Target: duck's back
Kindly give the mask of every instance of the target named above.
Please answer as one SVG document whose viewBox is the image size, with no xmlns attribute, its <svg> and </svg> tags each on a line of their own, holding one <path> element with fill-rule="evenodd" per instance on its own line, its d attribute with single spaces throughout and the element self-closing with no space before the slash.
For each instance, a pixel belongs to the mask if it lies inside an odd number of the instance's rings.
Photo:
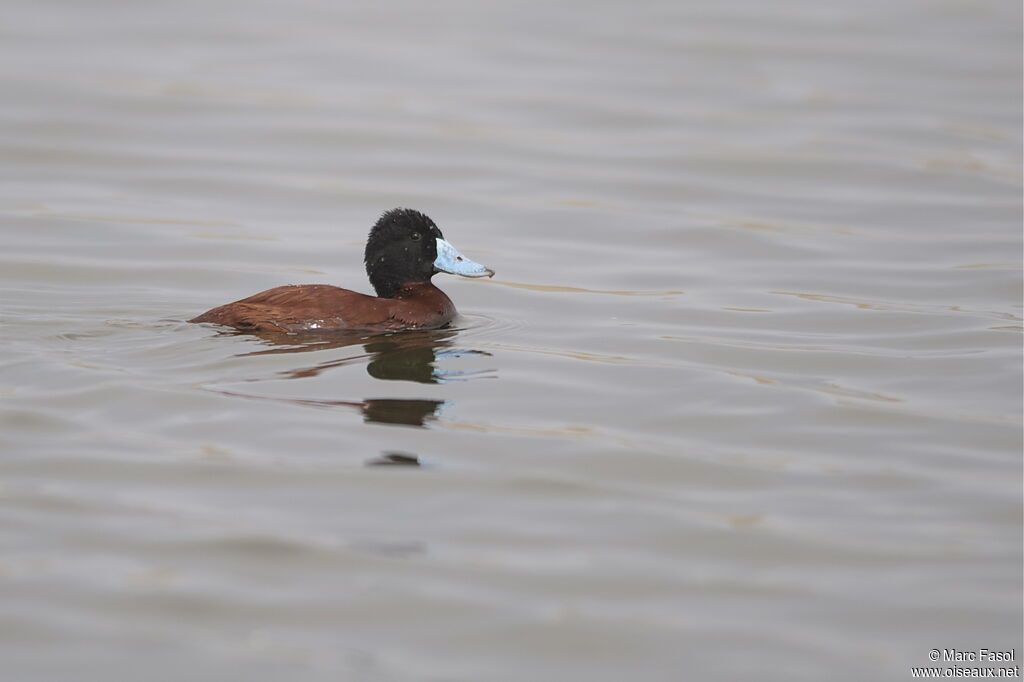
<svg viewBox="0 0 1024 682">
<path fill-rule="evenodd" d="M 414 327 L 419 328 L 433 328 L 447 323 L 455 313 L 449 298 L 427 282 L 425 289 L 412 292 L 410 296 L 394 298 L 380 298 L 329 285 L 292 285 L 273 288 L 241 300 L 214 308 L 188 321 L 198 323 L 215 323 L 246 331 L 269 332 L 289 332 L 320 329 L 355 330 L 385 330 Z"/>
</svg>

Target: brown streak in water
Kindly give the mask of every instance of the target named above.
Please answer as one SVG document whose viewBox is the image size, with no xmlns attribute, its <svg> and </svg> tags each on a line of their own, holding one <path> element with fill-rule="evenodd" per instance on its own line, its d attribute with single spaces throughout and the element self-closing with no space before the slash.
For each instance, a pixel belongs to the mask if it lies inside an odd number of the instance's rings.
<svg viewBox="0 0 1024 682">
<path fill-rule="evenodd" d="M 999 167 L 973 158 L 951 159 L 944 159 L 940 158 L 926 160 L 924 166 L 927 170 L 955 172 L 959 171 L 966 172 L 976 172 L 995 178 L 1006 180 L 1020 180 L 1020 174 L 1014 169 L 1007 167 Z"/>
<path fill-rule="evenodd" d="M 777 225 L 768 223 L 745 220 L 726 220 L 722 223 L 728 227 L 758 231 L 805 235 L 826 233 L 847 236 L 857 234 L 854 230 L 846 228 L 827 226 L 805 225 Z"/>
<path fill-rule="evenodd" d="M 777 384 L 781 387 L 809 391 L 833 397 L 839 405 L 850 404 L 858 406 L 853 400 L 868 400 L 888 404 L 900 413 L 914 415 L 930 419 L 965 421 L 994 424 L 1020 426 L 1021 420 L 1018 416 L 1009 414 L 1003 415 L 982 414 L 957 411 L 938 411 L 908 401 L 904 399 L 896 398 L 877 393 L 860 392 L 844 388 L 834 383 L 826 384 L 827 387 L 835 390 L 827 390 L 813 386 L 791 384 L 736 372 L 727 371 L 724 373 L 743 378 L 751 379 L 759 383 Z"/>
<path fill-rule="evenodd" d="M 627 448 L 636 448 L 640 447 L 637 443 L 626 438 L 606 433 L 600 433 L 591 427 L 571 425 L 559 427 L 538 428 L 505 426 L 491 424 L 454 421 L 443 419 L 439 421 L 443 427 L 455 430 L 516 436 L 582 439 L 595 438 L 604 444 L 611 442 Z"/>
<path fill-rule="evenodd" d="M 238 224 L 226 221 L 211 221 L 176 219 L 169 219 L 146 217 L 122 216 L 109 216 L 73 213 L 66 213 L 46 211 L 38 211 L 37 214 L 57 218 L 101 222 L 155 224 L 178 225 L 202 227 L 242 227 Z"/>
<path fill-rule="evenodd" d="M 534 353 L 587 361 L 600 362 L 611 364 L 620 364 L 624 363 L 635 362 L 636 360 L 623 356 L 606 355 L 582 352 L 578 351 L 561 351 L 550 349 L 544 349 L 498 343 L 500 344 L 488 344 L 488 347 L 517 352 Z"/>
<path fill-rule="evenodd" d="M 885 307 L 867 303 L 863 303 L 835 296 L 794 292 L 778 291 L 773 291 L 770 293 L 797 297 L 806 300 L 821 302 L 845 304 L 846 305 L 853 305 L 861 309 L 883 310 L 890 309 Z"/>
<path fill-rule="evenodd" d="M 278 402 L 283 403 L 325 408 L 342 407 L 349 407 L 362 410 L 366 407 L 366 403 L 362 401 L 352 401 L 317 399 L 310 399 L 292 398 L 272 396 L 265 396 L 243 393 L 220 389 L 205 388 L 205 390 L 228 397 L 242 398 L 260 401 Z"/>
<path fill-rule="evenodd" d="M 616 210 L 620 210 L 618 206 L 611 204 L 593 200 L 564 200 L 556 203 L 559 205 L 575 208 L 596 208 Z"/>
<path fill-rule="evenodd" d="M 797 383 L 790 383 L 738 372 L 726 371 L 730 375 L 750 379 L 762 385 L 779 385 L 780 387 L 804 390 L 831 396 L 869 400 L 888 403 L 905 403 L 906 400 L 874 392 L 868 392 L 845 388 L 835 383 L 827 383 L 824 388 L 813 386 L 801 385 Z"/>
<path fill-rule="evenodd" d="M 200 448 L 200 457 L 204 459 L 218 460 L 223 459 L 233 459 L 234 455 L 228 450 L 215 446 L 209 445 L 205 445 Z"/>
<path fill-rule="evenodd" d="M 245 88 L 218 86 L 214 87 L 199 83 L 181 80 L 131 79 L 126 78 L 118 79 L 111 78 L 102 82 L 105 86 L 113 89 L 126 90 L 152 95 L 178 98 L 203 99 L 218 101 L 241 102 L 271 105 L 282 105 L 290 107 L 308 107 L 316 104 L 317 100 L 306 95 L 295 92 L 265 88 Z"/>
<path fill-rule="evenodd" d="M 653 291 L 604 290 L 597 290 L 575 287 L 552 285 L 545 285 L 493 280 L 477 280 L 495 284 L 515 288 L 525 289 L 534 291 L 553 292 L 580 293 L 625 296 L 661 296 L 682 295 L 686 292 L 677 290 Z"/>
<path fill-rule="evenodd" d="M 955 266 L 955 269 L 1004 269 L 1011 270 L 1019 268 L 1018 264 L 1008 263 L 977 263 L 975 264 L 971 264 Z"/>
<path fill-rule="evenodd" d="M 733 515 L 726 517 L 729 523 L 735 530 L 744 530 L 749 529 L 763 522 L 765 516 L 752 514 L 750 515 Z"/>
<path fill-rule="evenodd" d="M 944 310 L 981 315 L 989 315 L 1004 319 L 1015 321 L 1024 321 L 1023 319 L 1012 314 L 996 311 L 984 311 L 964 309 L 960 306 L 948 306 L 932 307 L 910 304 L 874 303 L 865 303 L 838 296 L 782 291 L 776 290 L 769 293 L 781 295 L 792 296 L 806 300 L 856 306 L 857 308 L 884 311 L 895 311 L 933 314 L 939 310 Z"/>
<path fill-rule="evenodd" d="M 1014 136 L 1002 130 L 982 125 L 957 123 L 950 123 L 943 126 L 945 130 L 961 135 L 968 136 L 990 140 L 1009 141 L 1014 141 Z"/>
<path fill-rule="evenodd" d="M 743 341 L 734 339 L 703 337 L 686 337 L 674 335 L 662 335 L 656 338 L 664 340 L 675 341 L 691 344 L 713 345 L 717 347 L 727 347 L 741 349 L 763 349 L 783 351 L 806 351 L 848 354 L 852 351 L 846 349 L 819 345 L 799 345 Z M 857 353 L 865 353 L 862 349 Z"/>
<path fill-rule="evenodd" d="M 764 223 L 748 222 L 738 222 L 734 223 L 726 223 L 732 226 L 747 229 L 759 231 L 784 232 L 789 231 L 785 228 Z"/>
<path fill-rule="evenodd" d="M 884 402 L 901 403 L 907 402 L 905 399 L 888 396 L 877 392 L 861 392 L 846 388 L 834 383 L 830 383 L 826 385 L 835 390 L 833 394 L 848 397 L 876 400 Z M 823 391 L 826 393 L 833 393 L 829 391 Z"/>
<path fill-rule="evenodd" d="M 278 237 L 262 235 L 232 234 L 220 234 L 198 233 L 191 233 L 189 237 L 200 239 L 215 240 L 234 240 L 257 241 L 279 241 Z"/>
<path fill-rule="evenodd" d="M 443 424 L 454 429 L 488 433 L 498 433 L 539 436 L 561 436 L 580 437 L 593 435 L 595 429 L 584 426 L 571 426 L 540 428 L 534 428 L 503 426 L 488 424 L 450 421 L 446 420 Z"/>
</svg>

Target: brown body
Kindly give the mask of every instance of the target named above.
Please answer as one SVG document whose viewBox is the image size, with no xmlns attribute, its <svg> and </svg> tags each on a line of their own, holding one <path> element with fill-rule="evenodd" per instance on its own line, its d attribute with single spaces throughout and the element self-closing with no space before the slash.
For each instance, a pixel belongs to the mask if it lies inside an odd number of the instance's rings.
<svg viewBox="0 0 1024 682">
<path fill-rule="evenodd" d="M 296 285 L 276 287 L 235 302 L 216 307 L 189 321 L 196 323 L 216 323 L 244 331 L 289 332 L 309 330 L 359 330 L 382 331 L 405 329 L 432 329 L 444 326 L 455 316 L 455 309 L 450 299 L 430 281 L 404 284 L 393 297 L 386 298 L 371 296 L 329 285 Z"/>
</svg>

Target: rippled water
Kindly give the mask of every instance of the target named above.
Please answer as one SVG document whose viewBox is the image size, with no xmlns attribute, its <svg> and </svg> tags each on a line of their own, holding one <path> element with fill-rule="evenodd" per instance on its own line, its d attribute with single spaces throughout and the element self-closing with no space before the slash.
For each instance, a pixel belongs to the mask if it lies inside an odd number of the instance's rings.
<svg viewBox="0 0 1024 682">
<path fill-rule="evenodd" d="M 1021 644 L 1021 10 L 1018 3 L 960 1 L 539 3 L 115 2 L 10 2 L 0 32 L 0 335 L 0 633 L 5 680 L 822 680 L 906 680 L 933 648 L 1006 649 Z M 284 283 L 325 282 L 368 291 L 360 261 L 364 235 L 381 211 L 401 204 L 427 212 L 462 252 L 498 271 L 493 281 L 435 277 L 462 313 L 452 329 L 382 336 L 250 336 L 182 322 L 208 308 Z"/>
</svg>

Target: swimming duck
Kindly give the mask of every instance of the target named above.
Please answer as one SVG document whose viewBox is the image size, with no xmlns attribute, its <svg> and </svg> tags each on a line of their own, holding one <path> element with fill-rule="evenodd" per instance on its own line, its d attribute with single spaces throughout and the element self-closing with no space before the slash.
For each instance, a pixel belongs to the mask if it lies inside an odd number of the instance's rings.
<svg viewBox="0 0 1024 682">
<path fill-rule="evenodd" d="M 292 332 L 308 330 L 354 330 L 385 331 L 439 328 L 449 323 L 457 313 L 451 299 L 429 281 L 435 273 L 444 272 L 469 277 L 494 276 L 493 271 L 463 256 L 445 239 L 436 224 L 424 214 L 412 209 L 398 208 L 385 212 L 370 231 L 365 250 L 364 261 L 368 277 L 377 295 L 372 296 L 329 285 L 292 285 L 273 288 L 241 300 L 214 308 L 190 320 L 194 323 L 215 323 L 246 331 L 273 332 Z"/>
</svg>

